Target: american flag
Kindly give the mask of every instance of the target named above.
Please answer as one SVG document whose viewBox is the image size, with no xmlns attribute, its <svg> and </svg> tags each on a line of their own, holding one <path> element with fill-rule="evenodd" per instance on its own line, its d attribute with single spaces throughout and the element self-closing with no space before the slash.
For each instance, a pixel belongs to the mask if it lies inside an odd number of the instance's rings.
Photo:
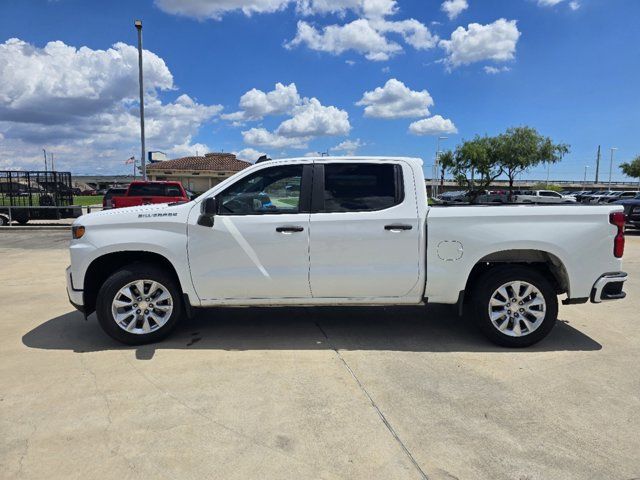
<svg viewBox="0 0 640 480">
<path fill-rule="evenodd" d="M 131 164 L 135 162 L 135 157 L 133 156 L 131 157 L 125 161 L 125 164 Z"/>
</svg>

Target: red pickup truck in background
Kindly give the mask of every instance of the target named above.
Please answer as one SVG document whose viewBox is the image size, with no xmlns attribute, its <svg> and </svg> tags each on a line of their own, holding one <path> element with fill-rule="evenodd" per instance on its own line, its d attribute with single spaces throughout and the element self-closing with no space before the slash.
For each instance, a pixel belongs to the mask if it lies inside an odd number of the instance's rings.
<svg viewBox="0 0 640 480">
<path fill-rule="evenodd" d="M 135 181 L 130 184 L 125 195 L 111 198 L 112 208 L 118 208 L 160 203 L 185 202 L 190 200 L 189 196 L 180 182 L 152 181 Z"/>
</svg>

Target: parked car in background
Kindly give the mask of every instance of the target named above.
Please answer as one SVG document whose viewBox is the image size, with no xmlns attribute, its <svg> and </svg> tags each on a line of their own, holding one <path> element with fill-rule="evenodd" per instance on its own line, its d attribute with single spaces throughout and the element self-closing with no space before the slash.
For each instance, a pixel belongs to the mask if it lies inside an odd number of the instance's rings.
<svg viewBox="0 0 640 480">
<path fill-rule="evenodd" d="M 597 203 L 610 203 L 614 202 L 618 200 L 632 199 L 636 197 L 640 192 L 636 191 L 616 191 L 618 192 L 613 192 L 607 195 L 602 196 L 598 198 Z"/>
<path fill-rule="evenodd" d="M 640 229 L 640 193 L 635 198 L 631 199 L 620 200 L 612 202 L 614 204 L 621 205 L 624 207 L 624 211 L 626 220 L 626 226 L 630 228 Z"/>
<path fill-rule="evenodd" d="M 469 201 L 467 191 L 463 190 L 455 191 L 444 192 L 433 199 L 439 202 L 446 204 L 455 203 L 465 203 Z"/>
<path fill-rule="evenodd" d="M 590 194 L 586 194 L 581 197 L 581 203 L 598 203 L 598 201 L 601 197 L 609 195 L 614 192 L 610 190 L 599 190 L 591 193 Z"/>
<path fill-rule="evenodd" d="M 190 199 L 181 183 L 177 182 L 153 181 L 133 181 L 123 196 L 112 197 L 112 208 L 119 208 L 150 204 L 182 202 L 188 202 Z"/>
<path fill-rule="evenodd" d="M 112 187 L 107 190 L 104 195 L 103 200 L 103 209 L 108 209 L 113 208 L 113 203 L 112 199 L 115 197 L 124 196 L 127 191 L 127 187 Z"/>
<path fill-rule="evenodd" d="M 513 196 L 513 202 L 517 203 L 546 204 L 569 204 L 576 203 L 576 199 L 571 196 L 564 196 L 557 192 L 550 190 L 526 190 L 522 191 L 518 191 L 516 195 Z"/>
<path fill-rule="evenodd" d="M 585 190 L 576 193 L 572 196 L 576 199 L 577 202 L 582 202 L 584 197 L 595 193 L 597 191 L 593 190 Z"/>
<path fill-rule="evenodd" d="M 509 203 L 509 192 L 504 190 L 488 190 L 483 192 L 476 198 L 476 202 L 482 204 L 502 204 Z"/>
</svg>

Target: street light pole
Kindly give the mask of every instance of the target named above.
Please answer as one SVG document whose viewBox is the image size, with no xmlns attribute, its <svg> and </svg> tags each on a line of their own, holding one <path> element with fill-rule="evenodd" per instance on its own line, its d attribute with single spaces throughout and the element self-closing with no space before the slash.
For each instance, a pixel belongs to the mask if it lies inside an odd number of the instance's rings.
<svg viewBox="0 0 640 480">
<path fill-rule="evenodd" d="M 140 116 L 141 142 L 141 169 L 142 179 L 146 181 L 146 163 L 145 140 L 144 111 L 144 99 L 143 76 L 142 42 L 142 24 L 141 20 L 135 20 L 134 24 L 138 35 L 138 55 L 139 77 Z"/>
<path fill-rule="evenodd" d="M 587 165 L 585 165 L 584 170 L 583 188 L 584 191 L 586 187 L 587 168 L 588 170 L 589 166 Z"/>
<path fill-rule="evenodd" d="M 618 149 L 617 147 L 611 147 L 610 165 L 609 174 L 609 187 L 608 185 L 609 190 L 611 190 L 612 174 L 612 170 L 614 154 L 614 151 Z"/>
<path fill-rule="evenodd" d="M 439 136 L 437 139 L 437 145 L 436 156 L 434 164 L 432 196 L 436 196 L 438 193 L 438 181 L 439 167 L 440 145 L 440 140 L 447 140 L 449 137 Z"/>
<path fill-rule="evenodd" d="M 547 163 L 547 173 L 546 182 L 546 186 L 545 188 L 549 189 L 549 185 L 550 167 L 550 163 Z"/>
</svg>

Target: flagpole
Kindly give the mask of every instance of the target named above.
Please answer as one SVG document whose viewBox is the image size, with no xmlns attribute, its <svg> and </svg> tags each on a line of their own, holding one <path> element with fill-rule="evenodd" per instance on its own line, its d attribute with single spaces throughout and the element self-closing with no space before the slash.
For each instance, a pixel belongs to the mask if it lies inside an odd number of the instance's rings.
<svg viewBox="0 0 640 480">
<path fill-rule="evenodd" d="M 136 164 L 135 155 L 133 158 L 133 176 L 134 182 L 136 179 Z"/>
</svg>

